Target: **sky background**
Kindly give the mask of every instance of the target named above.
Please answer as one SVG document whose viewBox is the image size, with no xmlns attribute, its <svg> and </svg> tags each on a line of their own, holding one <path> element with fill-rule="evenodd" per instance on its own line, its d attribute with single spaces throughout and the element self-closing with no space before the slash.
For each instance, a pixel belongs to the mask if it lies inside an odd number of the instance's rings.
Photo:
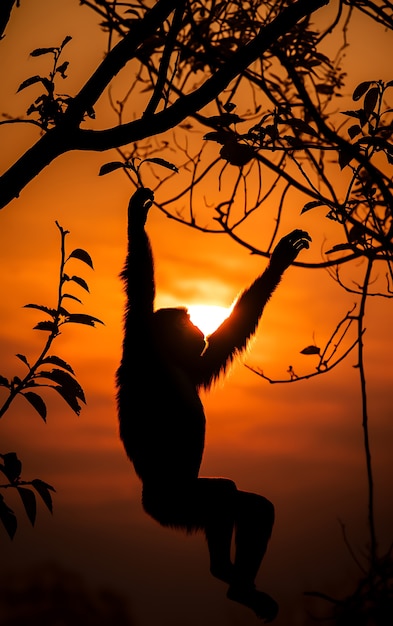
<svg viewBox="0 0 393 626">
<path fill-rule="evenodd" d="M 50 561 L 81 575 L 91 586 L 106 586 L 127 597 L 135 626 L 163 625 L 251 626 L 258 621 L 250 611 L 225 600 L 225 586 L 208 575 L 208 553 L 201 536 L 190 537 L 162 528 L 143 513 L 140 503 L 140 486 L 119 442 L 115 402 L 114 376 L 120 357 L 124 297 L 118 276 L 124 260 L 126 241 L 126 208 L 133 189 L 121 172 L 98 178 L 100 166 L 115 155 L 70 153 L 57 159 L 0 213 L 0 375 L 22 375 L 23 366 L 14 355 L 21 352 L 33 361 L 47 335 L 31 329 L 42 316 L 22 305 L 32 302 L 52 306 L 55 301 L 59 256 L 59 235 L 54 220 L 70 231 L 67 241 L 68 251 L 81 246 L 92 255 L 95 271 L 73 260 L 75 271 L 88 280 L 90 295 L 75 288 L 73 293 L 83 299 L 84 307 L 69 310 L 91 314 L 106 322 L 96 328 L 68 325 L 51 350 L 72 364 L 88 401 L 79 418 L 50 391 L 45 397 L 49 408 L 47 425 L 22 398 L 17 399 L 0 423 L 0 452 L 16 451 L 24 463 L 24 479 L 41 478 L 56 487 L 53 517 L 39 504 L 36 527 L 30 528 L 17 497 L 7 493 L 7 501 L 18 513 L 19 528 L 12 543 L 0 528 L 1 574 L 6 576 Z M 257 584 L 276 598 L 282 608 L 276 626 L 305 626 L 311 605 L 302 595 L 307 589 L 342 595 L 359 573 L 343 541 L 339 520 L 345 524 L 349 540 L 356 551 L 364 551 L 367 541 L 367 482 L 362 440 L 360 394 L 355 353 L 333 371 L 321 377 L 289 385 L 270 385 L 240 364 L 203 399 L 207 416 L 207 440 L 201 474 L 234 478 L 239 488 L 260 492 L 275 503 L 277 518 L 272 538 Z M 225 306 L 262 271 L 267 263 L 224 237 L 202 234 L 175 222 L 153 208 L 147 224 L 156 259 L 157 305 L 207 304 Z M 71 61 L 64 89 L 71 94 L 77 91 L 102 58 L 105 42 L 94 14 L 74 0 L 23 2 L 14 12 L 1 46 L 0 83 L 0 112 L 24 113 L 33 95 L 27 91 L 16 94 L 18 84 L 47 65 L 28 56 L 33 48 L 56 45 L 68 34 L 74 36 L 65 56 Z M 265 311 L 259 332 L 244 360 L 274 378 L 283 378 L 290 363 L 299 375 L 313 370 L 312 358 L 298 354 L 308 344 L 323 345 L 342 316 L 352 307 L 355 298 L 341 289 L 325 272 L 291 268 Z M 377 529 L 382 553 L 392 542 L 392 409 L 391 360 L 393 341 L 390 301 L 369 299 L 367 314 L 366 359 Z M 393 79 L 386 61 L 392 49 L 392 34 L 367 26 L 359 19 L 346 56 L 348 95 L 362 79 Z M 302 254 L 302 260 L 320 261 L 322 240 L 334 235 L 331 224 L 320 215 L 302 215 L 296 207 L 285 226 L 309 229 L 315 244 Z M 36 131 L 28 126 L 0 126 L 3 148 L 0 159 L 4 171 L 36 138 Z M 251 233 L 256 241 L 265 226 Z M 116 123 L 112 114 L 105 113 L 110 124 Z"/>
</svg>

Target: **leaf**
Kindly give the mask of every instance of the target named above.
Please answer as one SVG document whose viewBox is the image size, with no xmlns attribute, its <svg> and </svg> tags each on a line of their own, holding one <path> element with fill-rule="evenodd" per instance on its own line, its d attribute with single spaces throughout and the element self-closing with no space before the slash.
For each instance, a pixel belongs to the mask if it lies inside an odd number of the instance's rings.
<svg viewBox="0 0 393 626">
<path fill-rule="evenodd" d="M 52 499 L 50 491 L 55 491 L 54 487 L 50 485 L 39 479 L 35 479 L 30 482 L 34 488 L 40 496 L 51 513 L 53 512 L 53 508 Z"/>
<path fill-rule="evenodd" d="M 30 56 L 35 57 L 50 53 L 54 53 L 53 54 L 56 52 L 57 48 L 53 47 L 49 47 L 45 48 L 38 48 L 33 50 L 30 54 Z"/>
<path fill-rule="evenodd" d="M 0 456 L 3 460 L 4 464 L 0 464 L 0 469 L 9 481 L 11 483 L 15 483 L 20 477 L 22 469 L 22 464 L 18 457 L 16 453 L 12 452 L 10 453 L 0 454 Z"/>
<path fill-rule="evenodd" d="M 316 130 L 313 128 L 308 124 L 302 120 L 300 119 L 290 119 L 283 122 L 288 125 L 296 128 L 300 132 L 308 134 L 312 136 L 317 137 L 319 136 Z"/>
<path fill-rule="evenodd" d="M 93 269 L 94 269 L 92 260 L 90 256 L 85 250 L 79 248 L 72 251 L 68 258 L 75 258 L 79 260 L 80 260 L 88 265 Z"/>
<path fill-rule="evenodd" d="M 366 93 L 373 81 L 365 81 L 361 83 L 355 88 L 355 89 L 353 93 L 352 98 L 354 101 L 357 101 Z"/>
<path fill-rule="evenodd" d="M 164 159 L 157 157 L 151 157 L 153 158 L 149 158 L 143 159 L 142 163 L 149 162 L 154 163 L 171 170 L 177 173 L 179 171 L 177 167 L 172 163 Z"/>
<path fill-rule="evenodd" d="M 351 138 L 352 139 L 361 133 L 361 129 L 359 125 L 352 125 L 352 126 L 348 128 L 348 133 Z"/>
<path fill-rule="evenodd" d="M 358 119 L 362 118 L 361 117 L 361 115 L 360 111 L 362 111 L 361 108 L 360 110 L 352 111 L 342 111 L 341 114 Z"/>
<path fill-rule="evenodd" d="M 37 394 L 33 392 L 25 392 L 20 395 L 23 395 L 39 414 L 42 419 L 46 422 L 47 410 L 46 405 L 42 398 Z"/>
<path fill-rule="evenodd" d="M 36 517 L 36 498 L 34 492 L 30 489 L 22 487 L 17 487 L 17 490 L 21 497 L 23 505 L 30 522 L 34 526 L 35 521 Z"/>
<path fill-rule="evenodd" d="M 300 351 L 301 354 L 310 355 L 315 355 L 315 354 L 319 355 L 320 353 L 320 348 L 314 345 L 310 345 Z"/>
<path fill-rule="evenodd" d="M 57 331 L 57 326 L 54 322 L 48 321 L 41 321 L 43 322 L 39 322 L 32 328 L 34 329 L 46 331 L 55 332 Z"/>
<path fill-rule="evenodd" d="M 67 78 L 66 74 L 65 73 L 69 65 L 69 63 L 70 62 L 66 61 L 57 67 L 56 72 L 60 74 L 63 79 Z"/>
<path fill-rule="evenodd" d="M 80 415 L 81 407 L 78 402 L 75 396 L 74 395 L 70 395 L 67 390 L 60 386 L 53 386 L 52 388 L 60 394 L 74 412 L 78 415 Z"/>
<path fill-rule="evenodd" d="M 74 372 L 71 366 L 61 358 L 54 355 L 50 355 L 40 361 L 43 363 L 50 363 L 56 365 L 57 365 L 68 371 L 72 374 L 74 374 Z"/>
<path fill-rule="evenodd" d="M 6 504 L 2 495 L 0 495 L 0 519 L 4 526 L 6 531 L 12 540 L 17 529 L 17 520 L 15 515 L 12 509 Z"/>
<path fill-rule="evenodd" d="M 316 91 L 324 95 L 333 95 L 334 91 L 334 87 L 331 85 L 326 84 L 324 83 L 320 83 L 315 86 Z"/>
<path fill-rule="evenodd" d="M 83 324 L 95 327 L 95 322 L 102 324 L 105 324 L 100 320 L 92 316 L 85 314 L 69 314 L 66 320 L 66 322 Z"/>
<path fill-rule="evenodd" d="M 55 317 L 57 313 L 56 309 L 50 308 L 42 305 L 34 304 L 27 304 L 22 308 L 30 308 L 39 310 L 44 312 L 54 318 Z"/>
<path fill-rule="evenodd" d="M 63 49 L 67 43 L 72 40 L 72 36 L 67 35 L 64 39 L 60 46 L 60 49 Z"/>
<path fill-rule="evenodd" d="M 73 275 L 75 276 L 70 277 L 69 280 L 72 281 L 76 283 L 88 292 L 89 292 L 89 288 L 85 280 L 80 277 Z"/>
<path fill-rule="evenodd" d="M 318 200 L 316 201 L 311 201 L 305 204 L 302 209 L 301 212 L 301 214 L 320 206 L 324 206 L 326 204 L 323 202 Z"/>
<path fill-rule="evenodd" d="M 10 383 L 8 379 L 0 375 L 0 386 L 4 386 L 8 388 L 10 387 Z"/>
<path fill-rule="evenodd" d="M 28 87 L 33 84 L 40 82 L 42 83 L 44 80 L 44 78 L 38 75 L 37 75 L 30 77 L 23 81 L 19 86 L 17 90 L 17 93 Z"/>
<path fill-rule="evenodd" d="M 253 148 L 248 145 L 230 141 L 224 144 L 220 151 L 220 155 L 223 159 L 227 161 L 232 165 L 236 166 L 241 167 L 247 164 L 251 159 L 255 157 L 255 152 Z"/>
<path fill-rule="evenodd" d="M 364 109 L 367 119 L 369 118 L 372 112 L 373 112 L 378 101 L 379 95 L 379 90 L 377 87 L 373 87 L 375 88 L 370 89 L 367 93 L 364 100 Z"/>
<path fill-rule="evenodd" d="M 349 164 L 353 157 L 352 153 L 349 150 L 341 149 L 338 154 L 338 160 L 340 168 L 343 169 Z"/>
<path fill-rule="evenodd" d="M 28 368 L 30 369 L 30 366 L 25 355 L 20 354 L 16 354 L 16 357 L 20 359 L 23 363 L 25 363 Z"/>
<path fill-rule="evenodd" d="M 99 171 L 99 176 L 102 176 L 107 174 L 118 169 L 126 167 L 124 163 L 120 162 L 110 162 L 101 166 L 100 170 Z"/>
<path fill-rule="evenodd" d="M 244 120 L 236 114 L 232 113 L 227 113 L 220 115 L 216 116 L 212 116 L 208 118 L 209 122 L 213 125 L 223 126 L 227 126 L 244 121 Z"/>
<path fill-rule="evenodd" d="M 236 141 L 236 134 L 231 130 L 220 129 L 222 130 L 210 132 L 204 135 L 203 139 L 209 141 L 214 141 L 218 143 L 223 145 L 229 141 Z"/>
<path fill-rule="evenodd" d="M 36 376 L 41 378 L 45 378 L 59 384 L 69 393 L 80 399 L 85 403 L 85 398 L 84 393 L 81 387 L 74 377 L 67 372 L 63 370 L 57 369 L 53 369 L 50 371 L 44 371 L 38 372 Z"/>
<path fill-rule="evenodd" d="M 82 303 L 82 300 L 70 294 L 63 294 L 63 298 L 68 298 L 76 301 L 80 303 Z"/>
</svg>

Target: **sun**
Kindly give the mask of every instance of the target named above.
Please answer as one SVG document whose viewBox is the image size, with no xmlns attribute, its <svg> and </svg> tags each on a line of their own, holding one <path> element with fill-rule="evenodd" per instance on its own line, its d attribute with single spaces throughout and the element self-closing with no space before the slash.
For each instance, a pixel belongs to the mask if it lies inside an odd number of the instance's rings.
<svg viewBox="0 0 393 626">
<path fill-rule="evenodd" d="M 191 321 L 207 336 L 216 330 L 221 323 L 228 317 L 231 311 L 231 307 L 227 308 L 228 307 L 209 305 L 191 305 L 187 307 Z"/>
</svg>

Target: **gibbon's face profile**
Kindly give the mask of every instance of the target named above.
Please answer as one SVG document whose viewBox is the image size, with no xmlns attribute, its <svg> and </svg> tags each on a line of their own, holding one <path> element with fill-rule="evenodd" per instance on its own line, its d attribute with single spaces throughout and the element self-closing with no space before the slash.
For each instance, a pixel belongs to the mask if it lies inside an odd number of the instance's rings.
<svg viewBox="0 0 393 626">
<path fill-rule="evenodd" d="M 158 343 L 168 356 L 173 358 L 178 361 L 186 363 L 200 356 L 204 350 L 206 345 L 204 334 L 200 329 L 191 322 L 187 309 L 183 308 L 170 308 L 166 309 L 160 309 L 154 314 L 155 320 L 155 332 Z"/>
</svg>

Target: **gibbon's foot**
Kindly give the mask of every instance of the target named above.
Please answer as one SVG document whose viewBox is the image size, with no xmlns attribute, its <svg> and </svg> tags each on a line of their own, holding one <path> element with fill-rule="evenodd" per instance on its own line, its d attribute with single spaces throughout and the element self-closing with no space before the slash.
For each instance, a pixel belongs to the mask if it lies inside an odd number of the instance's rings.
<svg viewBox="0 0 393 626">
<path fill-rule="evenodd" d="M 258 618 L 263 619 L 266 623 L 273 621 L 277 615 L 279 607 L 275 600 L 265 593 L 257 590 L 253 587 L 243 587 L 231 585 L 227 593 L 227 597 L 232 600 L 244 605 L 254 611 Z"/>
<path fill-rule="evenodd" d="M 221 564 L 217 565 L 211 565 L 210 570 L 211 574 L 216 578 L 230 585 L 233 579 L 233 575 L 234 567 L 230 561 L 226 566 Z"/>
</svg>

